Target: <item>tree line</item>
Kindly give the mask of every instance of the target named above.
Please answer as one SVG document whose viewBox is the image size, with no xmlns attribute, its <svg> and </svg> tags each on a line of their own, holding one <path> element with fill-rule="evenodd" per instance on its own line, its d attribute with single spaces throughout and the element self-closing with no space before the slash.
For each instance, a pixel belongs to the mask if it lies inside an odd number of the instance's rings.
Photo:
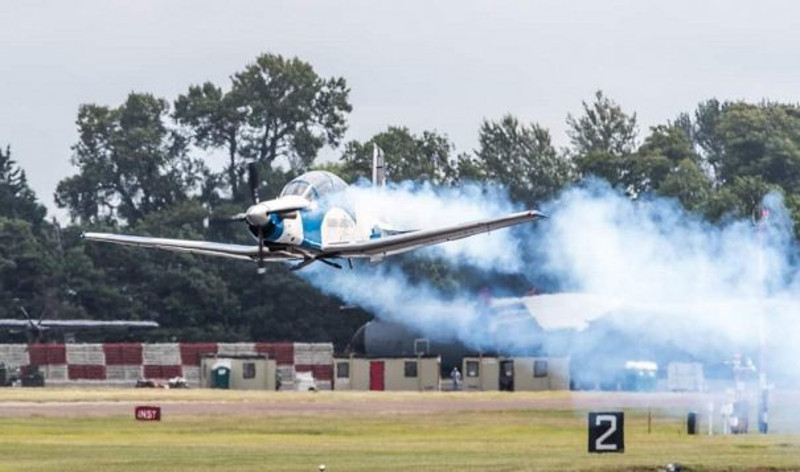
<svg viewBox="0 0 800 472">
<path fill-rule="evenodd" d="M 83 104 L 77 112 L 78 141 L 72 146 L 71 160 L 76 172 L 58 182 L 55 203 L 68 212 L 71 221 L 64 228 L 49 220 L 7 144 L 0 152 L 0 317 L 19 317 L 18 305 L 51 318 L 144 319 L 160 321 L 162 328 L 153 332 L 88 334 L 83 339 L 210 340 L 220 341 L 271 340 L 334 341 L 340 349 L 369 314 L 359 311 L 342 313 L 339 300 L 323 295 L 282 265 L 274 264 L 263 278 L 241 263 L 188 255 L 82 243 L 78 235 L 87 229 L 250 243 L 239 226 L 216 223 L 248 205 L 247 165 L 254 162 L 261 170 L 260 199 L 271 198 L 293 177 L 314 167 L 333 171 L 349 182 L 370 176 L 373 143 L 385 151 L 387 176 L 392 181 L 413 180 L 444 186 L 470 181 L 503 184 L 512 200 L 532 208 L 556 196 L 563 189 L 590 176 L 601 178 L 629 197 L 667 196 L 708 221 L 757 216 L 762 197 L 771 190 L 782 193 L 796 223 L 800 217 L 800 108 L 797 104 L 708 100 L 669 121 L 641 132 L 635 115 L 599 91 L 567 120 L 569 146 L 558 149 L 547 127 L 509 115 L 480 122 L 477 149 L 459 153 L 446 134 L 433 129 L 416 133 L 403 126 L 391 126 L 364 142 L 343 142 L 351 107 L 346 79 L 320 76 L 310 64 L 299 59 L 265 53 L 230 77 L 230 83 L 193 85 L 172 101 L 146 93 L 130 93 L 119 106 Z M 459 284 L 483 285 L 487 277 L 447 268 L 444 264 L 405 257 L 396 261 L 413 278 L 425 278 L 444 290 Z M 324 147 L 341 149 L 337 162 L 320 163 L 316 158 Z M 212 172 L 207 162 L 220 159 L 225 163 L 221 172 Z M 18 339 L 14 333 L 0 333 L 2 340 Z"/>
</svg>

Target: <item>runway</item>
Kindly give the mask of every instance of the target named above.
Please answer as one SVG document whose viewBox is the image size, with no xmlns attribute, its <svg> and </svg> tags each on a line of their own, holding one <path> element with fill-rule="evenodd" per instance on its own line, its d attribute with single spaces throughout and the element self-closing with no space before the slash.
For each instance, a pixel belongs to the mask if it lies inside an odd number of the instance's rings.
<svg viewBox="0 0 800 472">
<path fill-rule="evenodd" d="M 307 393 L 282 392 L 265 394 L 263 398 L 251 395 L 244 399 L 220 400 L 180 400 L 181 394 L 174 391 L 151 392 L 140 400 L 60 401 L 0 401 L 0 417 L 48 416 L 99 416 L 130 415 L 136 405 L 153 404 L 161 406 L 164 416 L 205 414 L 214 415 L 241 414 L 276 415 L 307 414 L 316 416 L 328 414 L 337 415 L 348 413 L 355 415 L 390 414 L 429 414 L 480 411 L 525 410 L 572 410 L 579 411 L 605 409 L 643 409 L 674 410 L 676 414 L 692 410 L 704 415 L 712 401 L 717 411 L 726 398 L 721 394 L 675 393 L 587 392 L 506 393 L 436 392 L 399 394 L 379 392 L 329 392 Z M 797 392 L 780 392 L 773 395 L 773 409 L 777 411 L 793 411 Z"/>
</svg>

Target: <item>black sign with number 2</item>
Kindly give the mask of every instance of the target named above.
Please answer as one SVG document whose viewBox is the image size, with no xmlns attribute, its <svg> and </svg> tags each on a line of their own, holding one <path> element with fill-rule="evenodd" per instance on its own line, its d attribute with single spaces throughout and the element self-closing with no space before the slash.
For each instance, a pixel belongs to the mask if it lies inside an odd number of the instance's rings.
<svg viewBox="0 0 800 472">
<path fill-rule="evenodd" d="M 621 412 L 590 412 L 588 416 L 588 451 L 591 453 L 620 453 L 624 452 L 624 414 Z"/>
</svg>

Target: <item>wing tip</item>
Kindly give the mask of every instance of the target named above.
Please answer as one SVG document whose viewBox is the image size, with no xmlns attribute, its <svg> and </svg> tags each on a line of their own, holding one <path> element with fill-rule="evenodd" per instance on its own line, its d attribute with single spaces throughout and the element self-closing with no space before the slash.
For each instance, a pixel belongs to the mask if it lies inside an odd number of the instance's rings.
<svg viewBox="0 0 800 472">
<path fill-rule="evenodd" d="M 82 232 L 79 236 L 81 240 L 91 241 L 95 241 L 99 240 L 103 233 L 89 232 Z"/>
</svg>

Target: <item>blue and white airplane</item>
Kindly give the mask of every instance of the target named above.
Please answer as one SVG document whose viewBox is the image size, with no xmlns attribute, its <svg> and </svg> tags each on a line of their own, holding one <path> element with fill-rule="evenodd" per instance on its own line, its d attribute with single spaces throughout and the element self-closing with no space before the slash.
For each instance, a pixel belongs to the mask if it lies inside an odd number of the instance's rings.
<svg viewBox="0 0 800 472">
<path fill-rule="evenodd" d="M 402 253 L 426 246 L 455 240 L 538 219 L 545 215 L 532 210 L 515 213 L 495 218 L 430 229 L 400 231 L 386 227 L 377 221 L 358 221 L 352 210 L 338 204 L 336 196 L 347 189 L 347 184 L 335 174 L 325 171 L 310 171 L 296 178 L 286 185 L 277 199 L 258 202 L 255 189 L 258 180 L 251 166 L 250 183 L 255 203 L 244 212 L 231 218 L 246 223 L 257 244 L 243 245 L 191 240 L 158 238 L 104 233 L 86 233 L 82 236 L 87 240 L 233 258 L 258 262 L 258 273 L 265 273 L 265 262 L 284 261 L 298 261 L 291 269 L 296 270 L 318 261 L 337 268 L 343 268 L 337 261 L 365 258 L 378 263 L 386 256 Z M 373 157 L 373 185 L 384 186 L 383 156 L 377 147 Z"/>
</svg>

